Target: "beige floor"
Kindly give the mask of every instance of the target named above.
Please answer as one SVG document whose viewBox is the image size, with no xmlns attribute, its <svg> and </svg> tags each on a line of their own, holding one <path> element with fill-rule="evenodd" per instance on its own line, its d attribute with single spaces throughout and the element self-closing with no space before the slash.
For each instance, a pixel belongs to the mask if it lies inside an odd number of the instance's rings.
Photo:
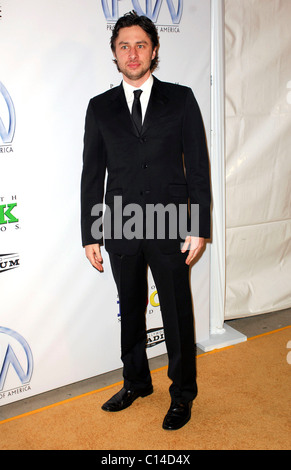
<svg viewBox="0 0 291 470">
<path fill-rule="evenodd" d="M 72 397 L 81 395 L 88 392 L 99 389 L 118 382 L 122 381 L 122 370 L 117 370 L 73 384 L 26 399 L 18 401 L 8 405 L 0 406 L 0 421 L 40 408 L 65 400 Z M 226 322 L 233 328 L 247 336 L 248 338 L 291 325 L 291 308 L 277 312 L 234 320 Z M 163 355 L 150 360 L 151 371 L 167 365 L 167 355 Z M 197 354 L 202 353 L 198 349 Z"/>
<path fill-rule="evenodd" d="M 39 408 L 20 416 L 0 422 L 0 450 L 94 450 L 93 457 L 95 464 L 109 454 L 126 455 L 142 451 L 151 456 L 158 451 L 170 455 L 175 452 L 189 455 L 194 466 L 196 459 L 191 451 L 200 450 L 291 450 L 290 395 L 291 382 L 290 365 L 287 356 L 286 346 L 290 340 L 291 325 L 250 337 L 247 341 L 231 346 L 206 353 L 199 354 L 197 358 L 199 394 L 192 405 L 192 419 L 182 428 L 174 432 L 162 430 L 162 421 L 169 405 L 168 388 L 170 384 L 166 366 L 152 372 L 154 393 L 149 397 L 137 399 L 131 407 L 119 413 L 105 413 L 100 406 L 113 394 L 119 390 L 120 384 L 113 385 L 65 400 L 43 408 Z"/>
</svg>

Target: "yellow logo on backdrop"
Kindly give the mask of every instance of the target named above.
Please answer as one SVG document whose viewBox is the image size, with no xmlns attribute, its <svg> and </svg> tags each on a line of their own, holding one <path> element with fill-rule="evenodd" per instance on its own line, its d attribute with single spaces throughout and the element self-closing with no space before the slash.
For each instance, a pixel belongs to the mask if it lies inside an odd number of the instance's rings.
<svg viewBox="0 0 291 470">
<path fill-rule="evenodd" d="M 158 307 L 160 305 L 159 302 L 157 291 L 157 290 L 153 292 L 150 296 L 150 304 L 154 307 Z"/>
</svg>

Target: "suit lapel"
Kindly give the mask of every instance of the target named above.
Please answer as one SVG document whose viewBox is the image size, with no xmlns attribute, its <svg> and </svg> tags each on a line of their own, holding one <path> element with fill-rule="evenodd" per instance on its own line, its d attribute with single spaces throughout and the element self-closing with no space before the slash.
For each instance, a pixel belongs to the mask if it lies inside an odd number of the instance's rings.
<svg viewBox="0 0 291 470">
<path fill-rule="evenodd" d="M 111 98 L 112 102 L 112 106 L 111 110 L 113 115 L 115 119 L 117 119 L 120 124 L 120 128 L 123 129 L 125 125 L 131 133 L 132 131 L 135 135 L 139 135 L 137 130 L 133 122 L 131 114 L 129 110 L 124 91 L 122 83 L 114 89 L 114 92 Z"/>
<path fill-rule="evenodd" d="M 162 83 L 155 76 L 150 97 L 142 128 L 141 135 L 145 133 L 150 127 L 156 124 L 159 117 L 167 113 L 166 106 L 168 99 L 164 92 Z M 128 127 L 128 129 L 136 135 L 140 136 L 133 122 L 127 103 L 122 83 L 117 87 L 115 88 L 112 97 L 112 112 L 115 118 L 120 122 L 121 128 Z"/>
<path fill-rule="evenodd" d="M 160 117 L 166 113 L 166 105 L 168 101 L 168 97 L 164 94 L 162 82 L 154 77 L 154 81 L 147 109 L 145 116 L 143 125 L 142 129 L 142 133 L 146 132 L 150 126 L 155 125 Z"/>
</svg>

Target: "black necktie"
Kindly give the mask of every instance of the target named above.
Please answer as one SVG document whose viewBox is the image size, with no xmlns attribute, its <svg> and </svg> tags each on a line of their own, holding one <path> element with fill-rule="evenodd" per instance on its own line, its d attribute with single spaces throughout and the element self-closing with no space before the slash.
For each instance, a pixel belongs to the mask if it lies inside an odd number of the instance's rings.
<svg viewBox="0 0 291 470">
<path fill-rule="evenodd" d="M 132 117 L 135 124 L 137 128 L 139 133 L 141 132 L 142 124 L 142 112 L 141 107 L 140 98 L 142 91 L 143 90 L 135 90 L 134 93 L 134 100 L 132 108 Z"/>
</svg>

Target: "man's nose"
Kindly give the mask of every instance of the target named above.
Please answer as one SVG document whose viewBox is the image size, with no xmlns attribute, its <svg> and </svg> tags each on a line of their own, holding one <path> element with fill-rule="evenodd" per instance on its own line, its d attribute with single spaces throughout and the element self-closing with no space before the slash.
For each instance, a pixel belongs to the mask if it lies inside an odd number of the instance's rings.
<svg viewBox="0 0 291 470">
<path fill-rule="evenodd" d="M 133 48 L 130 48 L 129 55 L 131 59 L 136 58 L 138 54 L 137 49 L 135 47 L 131 47 Z"/>
</svg>

